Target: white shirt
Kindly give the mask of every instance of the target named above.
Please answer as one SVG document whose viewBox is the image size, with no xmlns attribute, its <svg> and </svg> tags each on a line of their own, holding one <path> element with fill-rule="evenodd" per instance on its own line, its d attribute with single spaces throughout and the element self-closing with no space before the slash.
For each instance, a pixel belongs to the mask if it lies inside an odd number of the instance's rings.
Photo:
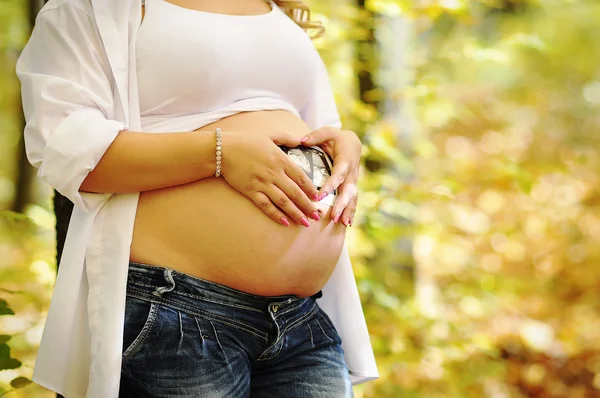
<svg viewBox="0 0 600 398">
<path fill-rule="evenodd" d="M 35 382 L 68 398 L 117 398 L 119 387 L 126 287 L 130 248 L 139 193 L 123 194 L 107 194 L 79 192 L 79 187 L 121 130 L 141 131 L 135 56 L 136 34 L 141 22 L 141 0 L 50 0 L 38 15 L 34 31 L 17 64 L 17 72 L 22 84 L 23 106 L 26 120 L 25 141 L 28 159 L 38 170 L 38 177 L 75 203 L 67 234 L 55 287 L 33 374 Z M 346 244 L 318 303 L 330 317 L 343 340 L 343 348 L 353 384 L 377 378 L 378 374 Z M 323 68 L 318 89 L 301 115 L 312 130 L 331 122 L 331 106 L 334 106 L 326 73 Z"/>
</svg>

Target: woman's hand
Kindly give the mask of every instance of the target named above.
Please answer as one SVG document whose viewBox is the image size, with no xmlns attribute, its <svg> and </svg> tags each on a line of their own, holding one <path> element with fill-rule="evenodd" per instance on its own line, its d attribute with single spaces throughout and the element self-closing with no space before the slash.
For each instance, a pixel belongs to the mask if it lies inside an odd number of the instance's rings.
<svg viewBox="0 0 600 398">
<path fill-rule="evenodd" d="M 317 190 L 300 166 L 294 163 L 278 146 L 296 147 L 301 144 L 301 138 L 296 138 L 286 133 L 274 133 L 268 136 L 262 136 L 230 131 L 222 131 L 222 160 L 221 173 L 224 178 L 231 186 L 250 199 L 266 214 L 278 223 L 288 226 L 289 224 L 286 214 L 293 220 L 307 227 L 310 226 L 307 217 L 319 221 L 316 205 L 308 198 L 317 199 Z"/>
<path fill-rule="evenodd" d="M 352 225 L 357 205 L 358 195 L 357 188 L 358 174 L 362 145 L 357 135 L 349 130 L 342 130 L 329 126 L 315 130 L 302 139 L 302 144 L 306 146 L 319 146 L 333 158 L 333 168 L 331 176 L 320 190 L 318 200 L 321 200 L 337 188 L 338 195 L 332 209 L 331 216 L 335 223 L 340 221 L 347 226 Z"/>
</svg>

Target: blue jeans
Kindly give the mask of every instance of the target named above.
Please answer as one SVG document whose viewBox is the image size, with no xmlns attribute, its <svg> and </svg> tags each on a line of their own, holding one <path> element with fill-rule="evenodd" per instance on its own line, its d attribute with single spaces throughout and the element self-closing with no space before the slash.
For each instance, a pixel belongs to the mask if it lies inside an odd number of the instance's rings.
<svg viewBox="0 0 600 398">
<path fill-rule="evenodd" d="M 237 398 L 282 397 L 286 398 L 353 397 L 352 389 L 343 355 L 340 338 L 330 320 L 317 304 L 317 296 L 302 298 L 293 295 L 273 296 L 257 296 L 165 268 L 130 261 L 125 314 L 120 397 L 125 398 L 161 398 L 200 397 Z"/>
</svg>

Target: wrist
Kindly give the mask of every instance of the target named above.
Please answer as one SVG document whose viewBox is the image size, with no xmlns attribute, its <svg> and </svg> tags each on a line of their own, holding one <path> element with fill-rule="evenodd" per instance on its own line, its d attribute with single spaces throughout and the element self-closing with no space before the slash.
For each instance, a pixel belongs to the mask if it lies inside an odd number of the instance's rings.
<svg viewBox="0 0 600 398">
<path fill-rule="evenodd" d="M 213 177 L 215 176 L 216 168 L 216 144 L 215 129 L 206 130 L 196 130 L 190 133 L 192 139 L 189 145 L 188 149 L 194 154 L 192 166 L 196 171 L 198 179 Z M 222 157 L 221 176 L 223 176 L 223 162 L 225 153 L 222 153 Z M 223 138 L 223 145 L 225 145 L 225 138 Z"/>
<path fill-rule="evenodd" d="M 234 158 L 238 158 L 240 152 L 235 148 L 245 146 L 243 141 L 239 140 L 245 136 L 236 131 L 220 129 L 220 133 L 221 140 L 217 142 L 217 129 L 213 130 L 211 135 L 213 142 L 213 155 L 212 159 L 213 165 L 213 175 L 216 176 L 217 162 L 220 160 L 220 176 L 226 179 L 231 167 L 231 160 Z M 221 159 L 216 159 L 218 155 Z M 220 146 L 216 144 L 220 142 Z M 219 146 L 220 150 L 216 149 Z"/>
</svg>

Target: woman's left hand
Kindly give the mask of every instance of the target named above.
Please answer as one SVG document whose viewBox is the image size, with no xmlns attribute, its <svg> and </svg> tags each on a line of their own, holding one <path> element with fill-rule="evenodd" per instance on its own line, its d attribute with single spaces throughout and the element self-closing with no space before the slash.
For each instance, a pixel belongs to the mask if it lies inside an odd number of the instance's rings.
<svg viewBox="0 0 600 398">
<path fill-rule="evenodd" d="M 357 185 L 362 145 L 357 135 L 352 131 L 339 129 L 327 126 L 314 131 L 306 136 L 302 145 L 307 146 L 319 146 L 332 157 L 334 166 L 331 175 L 319 192 L 319 201 L 338 188 L 338 194 L 332 209 L 331 216 L 335 223 L 340 221 L 347 226 L 352 225 L 357 205 L 358 196 Z"/>
</svg>

